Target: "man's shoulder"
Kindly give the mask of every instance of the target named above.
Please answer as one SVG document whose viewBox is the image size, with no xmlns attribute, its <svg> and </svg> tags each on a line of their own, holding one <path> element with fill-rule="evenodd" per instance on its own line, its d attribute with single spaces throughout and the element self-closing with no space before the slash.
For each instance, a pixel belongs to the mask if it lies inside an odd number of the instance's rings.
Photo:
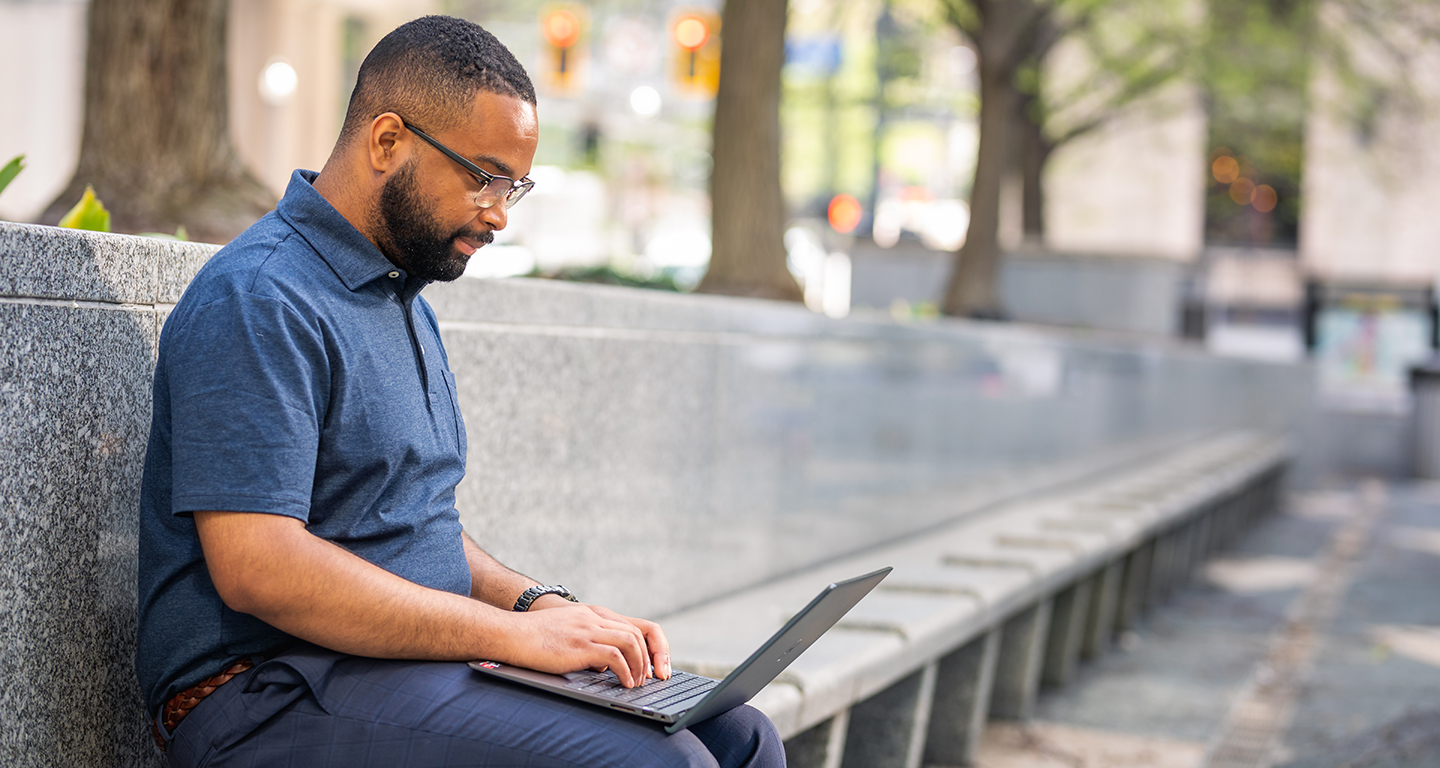
<svg viewBox="0 0 1440 768">
<path fill-rule="evenodd" d="M 215 254 L 198 272 L 187 288 L 177 308 L 181 312 L 238 295 L 249 295 L 272 298 L 288 303 L 323 285 L 331 275 L 328 267 L 308 242 L 276 212 L 272 211 Z"/>
</svg>

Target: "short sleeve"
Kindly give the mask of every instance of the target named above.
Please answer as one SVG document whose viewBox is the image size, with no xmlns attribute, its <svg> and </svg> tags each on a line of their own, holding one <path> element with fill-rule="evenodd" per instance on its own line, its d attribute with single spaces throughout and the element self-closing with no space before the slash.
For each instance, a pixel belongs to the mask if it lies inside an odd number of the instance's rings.
<svg viewBox="0 0 1440 768">
<path fill-rule="evenodd" d="M 293 309 L 272 298 L 237 292 L 199 308 L 163 345 L 159 369 L 168 378 L 173 476 L 172 513 L 183 514 L 206 510 L 275 513 L 308 521 L 319 439 L 330 380 L 321 330 Z"/>
</svg>

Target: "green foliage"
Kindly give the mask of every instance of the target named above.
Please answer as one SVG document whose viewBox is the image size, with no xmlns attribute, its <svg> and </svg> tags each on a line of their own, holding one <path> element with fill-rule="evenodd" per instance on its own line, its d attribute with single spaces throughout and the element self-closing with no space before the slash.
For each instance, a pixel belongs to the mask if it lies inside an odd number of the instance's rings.
<svg viewBox="0 0 1440 768">
<path fill-rule="evenodd" d="M 620 272 L 609 266 L 596 267 L 567 267 L 551 272 L 533 272 L 528 276 L 568 281 L 662 290 L 677 292 L 681 290 L 670 275 L 662 273 L 650 278 L 645 278 Z"/>
<path fill-rule="evenodd" d="M 14 157 L 2 168 L 0 168 L 0 192 L 2 192 L 14 179 L 24 167 L 24 154 Z"/>
<path fill-rule="evenodd" d="M 81 199 L 59 222 L 59 226 L 69 228 L 106 232 L 111 231 L 111 214 L 95 196 L 93 188 L 88 185 Z"/>
<path fill-rule="evenodd" d="M 1206 240 L 1219 243 L 1294 244 L 1298 239 L 1304 126 L 1310 109 L 1307 97 L 1315 46 L 1316 8 L 1312 0 L 1211 0 L 1209 22 L 1200 64 L 1200 74 L 1210 115 L 1209 162 L 1226 153 L 1238 159 L 1243 177 L 1251 183 L 1269 185 L 1279 194 L 1276 210 L 1263 215 L 1247 204 L 1231 199 L 1229 183 L 1219 182 L 1207 171 L 1209 185 L 1205 214 Z"/>
</svg>

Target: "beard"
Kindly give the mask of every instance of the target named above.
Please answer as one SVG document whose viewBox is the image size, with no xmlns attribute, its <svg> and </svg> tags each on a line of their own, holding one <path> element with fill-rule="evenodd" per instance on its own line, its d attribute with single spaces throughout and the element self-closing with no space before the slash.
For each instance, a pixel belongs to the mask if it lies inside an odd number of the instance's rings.
<svg viewBox="0 0 1440 768">
<path fill-rule="evenodd" d="M 455 241 L 463 235 L 487 244 L 493 241 L 493 232 L 468 233 L 464 227 L 449 233 L 430 216 L 418 187 L 416 175 L 416 161 L 412 159 L 384 184 L 379 201 L 379 213 L 383 229 L 376 241 L 383 253 L 406 269 L 410 276 L 429 281 L 453 281 L 462 275 L 470 258 L 455 247 Z"/>
</svg>

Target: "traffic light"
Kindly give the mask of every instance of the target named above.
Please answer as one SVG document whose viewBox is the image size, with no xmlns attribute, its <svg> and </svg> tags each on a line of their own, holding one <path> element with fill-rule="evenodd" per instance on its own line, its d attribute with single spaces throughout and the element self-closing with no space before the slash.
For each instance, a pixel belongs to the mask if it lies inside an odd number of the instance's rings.
<svg viewBox="0 0 1440 768">
<path fill-rule="evenodd" d="M 671 57 L 670 70 L 672 84 L 680 95 L 701 98 L 713 98 L 718 88 L 720 60 L 719 16 L 713 12 L 702 10 L 688 10 L 675 15 L 671 25 Z"/>
<path fill-rule="evenodd" d="M 564 97 L 573 96 L 579 91 L 582 84 L 585 51 L 584 40 L 588 27 L 588 14 L 583 6 L 571 3 L 547 6 L 540 14 L 540 24 L 543 43 L 541 57 L 542 86 L 550 95 Z"/>
</svg>

